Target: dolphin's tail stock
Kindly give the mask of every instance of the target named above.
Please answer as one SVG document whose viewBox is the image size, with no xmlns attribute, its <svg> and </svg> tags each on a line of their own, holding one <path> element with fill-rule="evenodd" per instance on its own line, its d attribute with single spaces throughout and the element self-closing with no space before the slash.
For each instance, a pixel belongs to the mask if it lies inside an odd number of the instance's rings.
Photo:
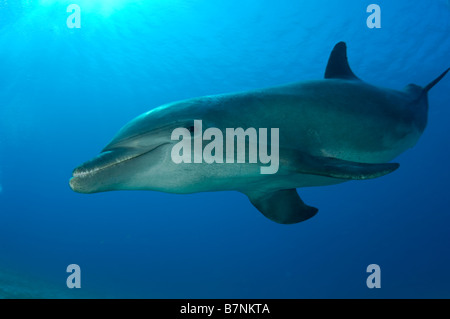
<svg viewBox="0 0 450 319">
<path fill-rule="evenodd" d="M 404 90 L 410 94 L 411 94 L 415 101 L 425 99 L 425 100 L 428 106 L 427 98 L 429 90 L 435 86 L 438 82 L 444 78 L 446 74 L 450 71 L 450 68 L 446 69 L 444 72 L 423 88 L 421 86 L 414 84 L 410 84 L 405 87 Z"/>
</svg>

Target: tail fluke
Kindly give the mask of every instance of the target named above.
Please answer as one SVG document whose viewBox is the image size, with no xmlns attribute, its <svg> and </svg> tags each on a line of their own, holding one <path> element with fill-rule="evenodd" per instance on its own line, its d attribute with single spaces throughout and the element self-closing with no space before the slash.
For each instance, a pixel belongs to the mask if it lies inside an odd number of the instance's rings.
<svg viewBox="0 0 450 319">
<path fill-rule="evenodd" d="M 424 87 L 423 91 L 426 93 L 442 79 L 450 70 L 450 68 L 449 68 L 445 71 L 438 77 L 430 83 L 425 87 Z"/>
</svg>

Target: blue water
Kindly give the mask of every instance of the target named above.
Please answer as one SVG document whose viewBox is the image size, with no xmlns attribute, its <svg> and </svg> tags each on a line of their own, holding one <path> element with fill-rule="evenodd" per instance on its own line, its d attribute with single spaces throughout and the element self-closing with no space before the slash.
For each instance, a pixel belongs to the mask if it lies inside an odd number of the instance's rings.
<svg viewBox="0 0 450 319">
<path fill-rule="evenodd" d="M 330 51 L 337 42 L 346 40 L 350 64 L 355 74 L 369 83 L 399 89 L 409 83 L 425 85 L 450 66 L 450 9 L 448 1 L 375 1 L 381 8 L 381 29 L 369 29 L 366 24 L 368 1 L 278 0 L 180 0 L 112 1 L 0 0 L 0 271 L 33 279 L 16 281 L 18 294 L 9 294 L 0 288 L 0 297 L 18 297 L 21 290 L 34 289 L 28 296 L 44 296 L 48 286 L 60 292 L 59 297 L 211 298 L 450 298 L 450 199 L 449 194 L 450 164 L 450 77 L 445 78 L 429 94 L 430 107 L 428 127 L 417 145 L 396 159 L 402 166 L 395 173 L 371 181 L 357 181 L 326 187 L 298 189 L 305 202 L 320 209 L 315 218 L 296 225 L 279 225 L 263 217 L 241 193 L 227 192 L 176 195 L 153 192 L 114 192 L 85 195 L 75 193 L 67 186 L 73 168 L 97 154 L 125 123 L 140 114 L 161 104 L 191 97 L 260 88 L 296 81 L 322 78 Z M 68 290 L 66 267 L 74 263 L 81 267 L 81 289 Z M 81 28 L 68 29 L 66 8 L 72 2 L 81 7 Z M 381 267 L 381 288 L 368 289 L 366 266 L 374 263 Z"/>
</svg>

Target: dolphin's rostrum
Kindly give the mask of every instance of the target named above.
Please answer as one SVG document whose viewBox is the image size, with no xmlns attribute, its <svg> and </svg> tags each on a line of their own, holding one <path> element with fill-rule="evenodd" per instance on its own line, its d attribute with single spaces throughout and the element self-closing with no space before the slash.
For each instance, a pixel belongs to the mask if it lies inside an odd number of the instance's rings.
<svg viewBox="0 0 450 319">
<path fill-rule="evenodd" d="M 254 206 L 264 215 L 275 222 L 286 224 L 301 222 L 315 215 L 318 209 L 306 205 L 299 196 L 295 188 L 336 184 L 347 181 L 374 178 L 390 173 L 398 168 L 398 163 L 388 163 L 401 153 L 415 145 L 427 125 L 428 102 L 427 93 L 450 69 L 446 71 L 424 88 L 411 84 L 399 91 L 373 86 L 362 81 L 354 75 L 348 64 L 345 42 L 340 42 L 334 48 L 330 56 L 323 80 L 301 82 L 270 88 L 239 93 L 200 97 L 161 106 L 138 117 L 123 127 L 115 137 L 98 156 L 76 168 L 70 181 L 71 188 L 76 192 L 89 193 L 117 190 L 149 190 L 178 193 L 236 190 L 247 195 Z M 173 129 L 186 127 L 190 131 L 195 120 L 202 120 L 204 128 L 215 127 L 225 132 L 226 128 L 279 128 L 279 171 L 271 175 L 260 174 L 260 163 L 174 163 L 171 158 L 171 151 L 176 141 L 170 140 Z M 192 139 L 201 138 L 201 134 L 192 131 Z"/>
</svg>

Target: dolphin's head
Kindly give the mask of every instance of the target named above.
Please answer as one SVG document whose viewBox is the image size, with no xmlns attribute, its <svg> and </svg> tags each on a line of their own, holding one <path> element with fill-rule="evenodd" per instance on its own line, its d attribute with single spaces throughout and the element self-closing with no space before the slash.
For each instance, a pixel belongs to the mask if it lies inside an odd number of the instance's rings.
<svg viewBox="0 0 450 319">
<path fill-rule="evenodd" d="M 75 191 L 81 193 L 92 193 L 116 190 L 162 190 L 172 186 L 171 181 L 180 181 L 180 178 L 177 165 L 171 160 L 171 150 L 176 141 L 171 141 L 171 135 L 174 129 L 184 127 L 191 131 L 195 118 L 202 118 L 207 107 L 207 100 L 200 100 L 194 99 L 161 106 L 137 117 L 122 128 L 107 146 L 103 149 L 99 155 L 77 167 L 73 172 L 73 176 L 70 180 L 70 187 Z"/>
</svg>

